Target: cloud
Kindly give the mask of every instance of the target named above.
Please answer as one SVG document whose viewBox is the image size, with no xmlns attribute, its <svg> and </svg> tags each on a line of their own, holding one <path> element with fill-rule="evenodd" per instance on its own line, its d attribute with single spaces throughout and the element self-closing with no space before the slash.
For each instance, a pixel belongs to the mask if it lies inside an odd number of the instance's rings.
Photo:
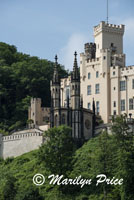
<svg viewBox="0 0 134 200">
<path fill-rule="evenodd" d="M 71 71 L 73 67 L 74 53 L 76 51 L 77 51 L 78 57 L 78 66 L 79 64 L 79 54 L 84 51 L 84 44 L 88 42 L 89 40 L 89 35 L 88 35 L 84 33 L 73 33 L 69 39 L 68 40 L 66 45 L 62 48 L 60 50 L 58 54 L 59 56 L 59 63 L 63 64 L 67 70 L 68 68 Z"/>
</svg>

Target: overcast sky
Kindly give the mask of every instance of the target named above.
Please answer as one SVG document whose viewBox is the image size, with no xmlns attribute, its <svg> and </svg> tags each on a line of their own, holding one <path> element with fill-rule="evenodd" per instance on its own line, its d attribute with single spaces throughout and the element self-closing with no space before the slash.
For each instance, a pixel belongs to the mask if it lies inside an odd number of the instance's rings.
<svg viewBox="0 0 134 200">
<path fill-rule="evenodd" d="M 0 0 L 0 41 L 17 46 L 18 51 L 43 58 L 53 61 L 55 54 L 58 54 L 59 60 L 58 60 L 61 64 L 65 65 L 66 69 L 72 69 L 73 61 L 73 54 L 76 49 L 79 55 L 84 49 L 84 43 L 89 42 L 93 42 L 93 26 L 94 26 L 100 23 L 100 21 L 106 21 L 106 0 Z M 109 0 L 109 23 L 118 24 L 125 24 L 124 47 L 124 53 L 126 53 L 126 57 L 127 65 L 134 65 L 134 0 Z"/>
</svg>

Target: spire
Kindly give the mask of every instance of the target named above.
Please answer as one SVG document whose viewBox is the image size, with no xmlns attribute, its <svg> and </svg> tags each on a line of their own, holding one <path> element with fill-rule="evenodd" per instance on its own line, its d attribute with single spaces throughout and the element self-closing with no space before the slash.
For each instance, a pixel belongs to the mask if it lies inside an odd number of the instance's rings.
<svg viewBox="0 0 134 200">
<path fill-rule="evenodd" d="M 57 63 L 58 58 L 56 54 L 55 57 L 55 63 L 53 76 L 52 83 L 55 84 L 55 83 L 59 84 L 60 82 L 58 72 L 58 61 Z"/>
<path fill-rule="evenodd" d="M 77 53 L 75 50 L 74 56 L 74 60 L 73 71 L 71 75 L 71 80 L 74 81 L 80 81 L 80 76 L 78 67 L 77 62 Z"/>
<path fill-rule="evenodd" d="M 77 63 L 77 52 L 75 50 L 74 57 L 74 63 L 73 70 L 77 68 L 78 68 Z"/>
<path fill-rule="evenodd" d="M 56 56 L 55 54 L 55 67 L 57 67 L 58 61 L 57 63 L 58 58 L 57 54 Z"/>
</svg>

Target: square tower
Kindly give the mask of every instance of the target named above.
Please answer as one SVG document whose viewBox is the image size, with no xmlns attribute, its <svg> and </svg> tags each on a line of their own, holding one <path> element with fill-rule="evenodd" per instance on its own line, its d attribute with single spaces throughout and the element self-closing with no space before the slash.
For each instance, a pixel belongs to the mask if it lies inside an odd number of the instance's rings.
<svg viewBox="0 0 134 200">
<path fill-rule="evenodd" d="M 123 38 L 125 26 L 121 24 L 122 25 L 119 25 L 109 24 L 103 21 L 99 23 L 101 24 L 94 27 L 94 37 L 96 45 L 96 57 L 100 57 L 100 50 L 103 49 L 110 49 L 116 53 L 117 54 L 123 54 Z"/>
</svg>

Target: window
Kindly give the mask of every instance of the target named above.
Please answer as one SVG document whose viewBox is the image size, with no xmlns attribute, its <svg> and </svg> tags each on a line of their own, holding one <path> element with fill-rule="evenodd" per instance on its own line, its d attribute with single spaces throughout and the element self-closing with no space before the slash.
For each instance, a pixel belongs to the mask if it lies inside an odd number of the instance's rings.
<svg viewBox="0 0 134 200">
<path fill-rule="evenodd" d="M 113 113 L 113 115 L 116 115 L 116 110 L 114 110 Z"/>
<path fill-rule="evenodd" d="M 96 101 L 96 113 L 99 114 L 99 101 Z"/>
<path fill-rule="evenodd" d="M 103 58 L 105 61 L 106 57 L 106 56 L 104 56 Z"/>
<path fill-rule="evenodd" d="M 116 90 L 115 86 L 113 89 Z"/>
<path fill-rule="evenodd" d="M 92 78 L 91 77 L 91 74 L 89 72 L 88 74 L 88 79 Z"/>
<path fill-rule="evenodd" d="M 134 110 L 134 99 L 132 98 L 130 99 L 129 100 L 129 110 Z"/>
<path fill-rule="evenodd" d="M 97 70 L 96 72 L 96 78 L 100 77 L 99 76 L 99 72 Z"/>
<path fill-rule="evenodd" d="M 122 91 L 126 90 L 126 81 L 120 81 L 120 91 Z"/>
<path fill-rule="evenodd" d="M 134 78 L 132 81 L 132 89 L 134 89 Z"/>
<path fill-rule="evenodd" d="M 91 95 L 91 85 L 88 85 L 87 88 L 87 95 Z"/>
<path fill-rule="evenodd" d="M 99 94 L 100 90 L 99 84 L 96 84 L 95 87 L 95 93 L 98 94 Z"/>
<path fill-rule="evenodd" d="M 125 99 L 121 100 L 121 111 L 125 111 L 125 100 L 123 100 Z"/>
<path fill-rule="evenodd" d="M 116 107 L 116 101 L 113 102 L 113 107 Z"/>
<path fill-rule="evenodd" d="M 66 99 L 70 98 L 70 87 L 68 85 L 66 88 Z"/>
<path fill-rule="evenodd" d="M 89 109 L 91 109 L 91 104 L 89 102 L 87 105 L 88 110 Z"/>
<path fill-rule="evenodd" d="M 115 75 L 115 71 L 113 71 L 113 75 Z"/>
</svg>

